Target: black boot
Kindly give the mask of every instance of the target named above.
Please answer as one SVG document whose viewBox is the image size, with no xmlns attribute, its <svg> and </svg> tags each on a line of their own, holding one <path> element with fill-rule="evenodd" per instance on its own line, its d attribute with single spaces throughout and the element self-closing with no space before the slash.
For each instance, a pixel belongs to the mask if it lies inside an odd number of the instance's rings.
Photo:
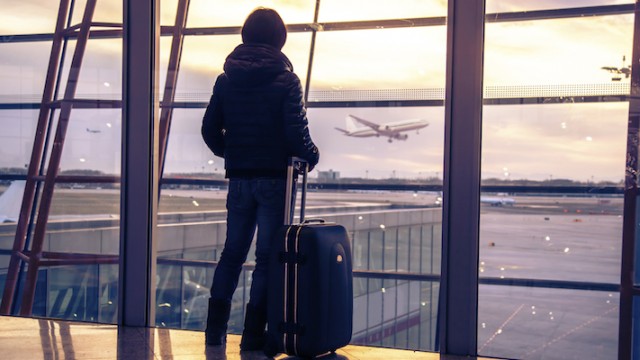
<svg viewBox="0 0 640 360">
<path fill-rule="evenodd" d="M 266 328 L 266 309 L 260 309 L 250 304 L 247 304 L 245 317 L 244 328 L 240 345 L 240 349 L 243 351 L 250 351 L 263 350 L 266 339 L 265 326 Z"/>
<path fill-rule="evenodd" d="M 205 330 L 205 339 L 206 345 L 223 345 L 226 341 L 226 335 L 227 325 L 230 314 L 231 303 L 227 301 L 209 298 L 209 302 L 207 322 L 207 326 Z"/>
</svg>

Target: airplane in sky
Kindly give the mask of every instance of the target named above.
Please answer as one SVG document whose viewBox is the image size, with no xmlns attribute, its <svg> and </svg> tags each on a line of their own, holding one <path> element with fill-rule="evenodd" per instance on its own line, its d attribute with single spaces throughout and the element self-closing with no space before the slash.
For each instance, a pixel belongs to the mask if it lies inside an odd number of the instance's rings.
<svg viewBox="0 0 640 360">
<path fill-rule="evenodd" d="M 392 142 L 394 140 L 405 140 L 408 138 L 408 134 L 403 134 L 403 132 L 414 130 L 418 131 L 419 129 L 427 127 L 429 124 L 425 119 L 413 119 L 390 122 L 382 124 L 378 124 L 371 121 L 360 118 L 353 115 L 348 115 L 346 118 L 346 129 L 336 127 L 335 129 L 343 133 L 344 135 L 354 137 L 378 137 L 383 136 L 388 137 L 388 142 Z M 365 126 L 358 126 L 358 124 L 363 125 Z"/>
<path fill-rule="evenodd" d="M 600 68 L 607 71 L 613 74 L 612 81 L 619 81 L 622 79 L 621 75 L 624 75 L 627 80 L 630 76 L 631 72 L 631 65 L 626 66 L 625 64 L 626 60 L 626 56 L 623 56 L 622 60 L 622 67 L 619 68 L 610 66 L 607 66 Z"/>
<path fill-rule="evenodd" d="M 86 128 L 86 131 L 90 133 L 101 133 L 101 130 L 95 129 Z"/>
</svg>

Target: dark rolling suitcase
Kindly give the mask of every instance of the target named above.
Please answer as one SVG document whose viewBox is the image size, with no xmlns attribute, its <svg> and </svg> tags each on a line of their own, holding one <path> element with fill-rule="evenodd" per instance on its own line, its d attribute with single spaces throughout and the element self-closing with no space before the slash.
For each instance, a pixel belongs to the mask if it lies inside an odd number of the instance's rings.
<svg viewBox="0 0 640 360">
<path fill-rule="evenodd" d="M 313 357 L 333 351 L 350 343 L 352 333 L 353 307 L 352 268 L 350 243 L 347 231 L 343 226 L 317 219 L 304 221 L 304 211 L 306 195 L 306 170 L 307 164 L 296 159 L 292 159 L 289 169 L 285 223 L 292 224 L 295 201 L 296 185 L 299 174 L 303 176 L 300 224 L 286 225 L 276 235 L 269 262 L 268 319 L 268 340 L 265 353 L 271 356 L 281 353 L 303 357 Z"/>
</svg>

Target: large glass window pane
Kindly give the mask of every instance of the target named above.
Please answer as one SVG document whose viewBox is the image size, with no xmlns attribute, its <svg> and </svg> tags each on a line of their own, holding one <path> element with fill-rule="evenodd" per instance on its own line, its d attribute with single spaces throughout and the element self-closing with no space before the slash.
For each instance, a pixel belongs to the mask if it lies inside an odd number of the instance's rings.
<svg viewBox="0 0 640 360">
<path fill-rule="evenodd" d="M 120 174 L 121 150 L 120 144 L 121 130 L 121 109 L 73 109 L 68 125 L 60 168 L 61 174 L 72 172 L 90 175 L 116 175 Z"/>
<path fill-rule="evenodd" d="M 32 103 L 40 102 L 42 98 L 42 92 L 44 85 L 49 56 L 51 49 L 51 42 L 2 43 L 0 42 L 0 103 L 34 102 Z"/>
<path fill-rule="evenodd" d="M 4 145 L 0 147 L 0 169 L 3 169 L 5 174 L 14 173 L 26 174 L 26 169 L 29 162 L 33 145 L 33 137 L 35 133 L 38 111 L 36 110 L 23 110 L 13 109 L 11 110 L 0 110 L 0 126 L 4 129 L 0 136 L 0 142 Z"/>
<path fill-rule="evenodd" d="M 315 47 L 311 47 L 311 32 L 290 33 L 283 51 L 291 60 L 303 86 L 310 80 L 308 117 L 311 134 L 321 153 L 321 161 L 311 175 L 306 217 L 318 217 L 344 225 L 352 237 L 353 266 L 356 271 L 354 282 L 354 300 L 357 304 L 354 319 L 354 343 L 431 350 L 435 349 L 439 283 L 442 215 L 441 205 L 444 121 L 445 26 L 413 27 L 409 23 L 406 28 L 368 30 L 318 31 Z M 159 215 L 158 269 L 161 280 L 158 286 L 157 325 L 201 330 L 205 327 L 207 299 L 213 273 L 225 241 L 227 183 L 224 177 L 223 160 L 213 156 L 201 140 L 200 128 L 205 105 L 226 57 L 241 41 L 239 34 L 230 35 L 224 27 L 222 35 L 185 35 L 182 55 L 167 150 Z M 257 3 L 217 3 L 218 8 L 202 1 L 191 1 L 188 27 L 214 27 L 239 26 Z M 233 298 L 229 330 L 241 333 L 244 307 L 248 299 L 255 256 L 251 248 Z M 274 2 L 260 5 L 276 8 L 287 24 L 312 22 L 315 3 Z M 396 5 L 377 2 L 371 4 L 367 19 L 394 19 L 411 13 L 392 13 Z M 400 131 L 364 137 L 346 136 L 345 131 L 363 130 L 377 122 L 381 127 L 406 126 Z M 161 88 L 169 63 L 169 37 L 162 39 Z M 440 7 L 420 6 L 422 16 L 444 16 L 441 2 Z M 325 9 L 322 1 L 320 13 L 326 19 L 339 19 L 342 15 L 331 9 L 331 1 Z M 171 25 L 174 2 L 163 8 L 163 24 Z M 408 272 L 423 279 L 410 281 L 402 278 Z M 416 42 L 424 42 L 425 46 L 416 46 Z M 307 75 L 309 62 L 313 69 Z M 349 20 L 362 20 L 358 15 Z"/>
<path fill-rule="evenodd" d="M 383 281 L 368 278 L 367 284 L 368 290 L 365 294 L 354 297 L 354 330 L 352 343 L 362 345 L 414 349 L 433 349 L 437 315 L 437 300 L 438 284 L 431 282 L 387 280 Z"/>
<path fill-rule="evenodd" d="M 442 103 L 444 97 L 445 27 L 417 27 L 413 28 L 318 32 L 316 40 L 309 98 L 309 114 L 311 132 L 321 151 L 321 161 L 316 168 L 318 172 L 314 182 L 338 187 L 340 199 L 346 209 L 359 203 L 355 227 L 368 232 L 367 236 L 356 234 L 355 254 L 363 271 L 383 271 L 388 274 L 412 272 L 431 276 L 439 274 L 440 236 L 433 231 L 441 226 L 441 211 L 438 191 L 399 191 L 404 187 L 411 189 L 410 184 L 433 185 L 435 189 L 442 185 L 444 114 Z M 408 347 L 415 349 L 433 350 L 435 345 L 438 282 L 431 282 L 412 288 L 420 283 L 406 282 L 392 277 L 385 279 L 369 278 L 365 294 L 355 299 L 358 309 L 354 315 L 354 343 L 372 346 Z M 395 137 L 382 134 L 365 137 L 357 136 L 370 126 L 390 127 L 402 120 L 420 125 Z M 327 11 L 323 1 L 320 12 L 321 21 L 347 21 L 335 12 Z M 313 191 L 310 196 L 315 202 L 336 196 L 326 190 L 321 195 Z M 379 191 L 383 186 L 398 185 L 397 191 Z M 406 100 L 421 102 L 422 106 L 402 106 Z M 399 211 L 374 210 L 381 206 L 391 206 Z M 357 190 L 357 184 L 367 184 L 370 191 Z M 393 10 L 389 13 L 372 18 L 392 18 Z M 424 48 L 414 44 L 425 42 Z M 356 16 L 350 20 L 364 19 Z"/>
<path fill-rule="evenodd" d="M 447 2 L 440 0 L 405 0 L 395 1 L 391 4 L 385 0 L 370 0 L 365 3 L 357 0 L 324 0 L 320 1 L 319 21 L 324 22 L 369 20 L 413 18 L 443 16 L 447 16 Z"/>
<path fill-rule="evenodd" d="M 9 271 L 18 278 L 8 314 L 34 315 L 75 320 L 112 323 L 117 321 L 118 265 L 119 244 L 121 116 L 120 103 L 107 101 L 78 101 L 66 116 L 67 124 L 60 124 L 61 105 L 57 102 L 46 104 L 50 111 L 43 113 L 39 111 L 48 71 L 56 71 L 62 75 L 51 89 L 61 99 L 69 81 L 69 67 L 78 39 L 69 40 L 62 60 L 57 69 L 48 69 L 52 42 L 20 42 L 20 36 L 0 45 L 0 121 L 3 131 L 0 137 L 0 240 L 0 284 L 5 292 Z M 121 100 L 122 39 L 97 40 L 90 38 L 82 62 L 75 99 Z M 28 1 L 4 6 L 2 26 L 15 27 L 19 32 L 0 32 L 6 34 L 53 33 L 59 4 L 52 2 L 47 6 Z M 93 22 L 122 23 L 122 1 L 99 1 Z M 14 242 L 24 240 L 30 252 L 25 253 L 43 260 L 37 265 L 9 267 L 9 259 Z M 73 8 L 74 20 L 79 22 L 87 1 L 76 1 Z M 22 206 L 27 206 L 28 217 L 22 226 L 17 223 Z M 39 163 L 30 163 L 38 135 L 42 135 L 40 146 L 35 146 Z M 54 182 L 45 181 L 45 176 L 55 165 L 57 172 Z M 37 271 L 37 279 L 31 284 L 27 284 L 28 271 Z M 24 182 L 30 164 L 36 171 L 30 175 L 36 182 Z M 21 298 L 29 299 L 33 294 L 33 305 L 22 305 Z M 34 200 L 23 203 L 23 196 L 32 192 Z M 54 165 L 51 159 L 60 155 L 60 162 Z M 31 285 L 34 290 L 32 294 L 26 291 Z M 45 17 L 49 28 L 43 27 Z M 56 132 L 61 133 L 54 142 Z"/>
<path fill-rule="evenodd" d="M 175 25 L 176 16 L 177 10 L 178 0 L 164 0 L 160 2 L 161 10 L 160 9 L 161 24 L 163 26 L 171 26 Z M 161 45 L 161 50 L 163 47 Z"/>
<path fill-rule="evenodd" d="M 223 72 L 223 66 L 226 58 L 242 41 L 240 35 L 226 35 L 224 36 L 194 36 L 186 37 L 184 41 L 183 52 L 181 60 L 176 93 L 176 101 L 198 101 L 205 102 L 209 100 L 216 77 Z M 302 84 L 306 82 L 311 36 L 306 33 L 289 33 L 287 41 L 282 51 L 293 64 L 294 72 L 300 77 Z M 165 38 L 162 45 L 163 60 L 161 64 L 161 90 L 164 91 L 164 85 L 169 57 L 170 42 Z M 201 111 L 200 120 L 201 120 L 205 111 Z"/>
<path fill-rule="evenodd" d="M 519 21 L 486 24 L 484 86 L 488 87 L 510 85 L 515 97 L 530 85 L 545 85 L 547 90 L 559 86 L 564 86 L 563 93 L 556 96 L 603 95 L 602 91 L 618 85 L 626 85 L 623 94 L 628 93 L 628 78 L 623 74 L 611 73 L 602 67 L 621 69 L 631 65 L 625 57 L 631 54 L 633 15 L 620 15 L 583 18 L 573 18 L 554 20 Z M 578 86 L 590 83 L 594 88 Z M 542 92 L 542 96 L 549 94 Z"/>
<path fill-rule="evenodd" d="M 82 61 L 79 79 L 77 85 L 76 98 L 88 99 L 111 100 L 120 100 L 122 97 L 122 62 L 120 58 L 122 49 L 122 39 L 94 39 L 88 42 Z M 63 65 L 62 77 L 59 98 L 63 98 L 65 88 L 69 74 L 76 43 L 75 39 L 69 43 Z"/>
<path fill-rule="evenodd" d="M 480 281 L 491 281 L 491 286 L 480 286 L 478 350 L 479 355 L 513 358 L 566 358 L 570 357 L 615 358 L 617 353 L 618 292 L 604 290 L 616 288 L 619 283 L 623 204 L 622 189 L 624 173 L 629 84 L 626 60 L 631 51 L 632 15 L 581 17 L 579 13 L 565 13 L 565 18 L 551 20 L 547 18 L 486 24 L 482 158 L 482 184 L 480 226 Z M 545 2 L 487 1 L 487 11 L 514 11 L 566 7 L 569 2 Z M 571 2 L 571 6 L 609 5 L 607 1 Z M 511 285 L 510 281 L 527 279 L 530 287 L 522 288 Z M 594 286 L 603 290 L 590 291 Z"/>
<path fill-rule="evenodd" d="M 415 182 L 428 180 L 436 184 L 442 173 L 442 155 L 444 124 L 443 126 L 443 107 L 404 107 L 402 108 L 347 108 L 321 109 L 313 108 L 309 110 L 310 126 L 315 141 L 326 149 L 322 154 L 322 161 L 318 166 L 318 171 L 339 171 L 341 182 L 347 182 L 346 178 L 356 178 L 378 182 L 400 182 L 400 179 L 410 179 Z M 354 117 L 380 124 L 412 119 L 417 122 L 428 122 L 428 127 L 403 133 L 404 140 L 386 139 L 384 135 L 360 138 L 343 134 L 338 129 L 364 129 L 363 125 L 353 121 Z M 418 194 L 415 198 L 411 193 L 405 201 L 422 201 L 432 204 L 436 203 L 436 194 Z M 384 201 L 386 196 L 378 196 Z"/>
<path fill-rule="evenodd" d="M 28 0 L 23 1 L 9 2 L 3 3 L 3 10 L 0 16 L 0 35 L 36 34 L 41 33 L 53 33 L 55 28 L 56 21 L 58 13 L 59 3 L 54 1 Z"/>
<path fill-rule="evenodd" d="M 618 312 L 619 294 L 614 292 L 539 288 L 508 286 L 480 285 L 478 329 L 478 352 L 485 355 L 490 354 L 504 358 L 531 359 L 567 359 L 571 358 L 608 359 L 616 358 L 618 331 Z"/>
<path fill-rule="evenodd" d="M 176 109 L 174 111 L 164 170 L 165 177 L 178 176 L 182 174 L 189 174 L 192 176 L 203 176 L 207 177 L 215 174 L 217 179 L 222 179 L 224 175 L 224 163 L 223 159 L 215 157 L 207 147 L 202 138 L 200 131 L 204 109 Z"/>
<path fill-rule="evenodd" d="M 322 101 L 316 91 L 333 91 L 330 100 L 342 101 L 351 100 L 402 100 L 425 99 L 443 99 L 446 30 L 444 26 L 438 27 L 426 27 L 348 31 L 334 31 L 320 32 L 317 36 L 312 75 L 311 92 L 308 101 Z M 351 94 L 350 90 L 362 90 Z M 397 90 L 387 92 L 381 90 Z"/>
<path fill-rule="evenodd" d="M 245 1 L 223 0 L 213 2 L 208 0 L 192 0 L 189 11 L 188 27 L 211 27 L 234 26 L 242 26 L 248 15 L 256 8 L 260 6 L 275 9 L 281 16 L 285 24 L 308 23 L 313 21 L 315 6 L 315 1 L 262 0 L 262 1 L 255 0 Z"/>
<path fill-rule="evenodd" d="M 116 24 L 122 24 L 122 1 L 118 0 L 98 0 L 96 3 L 96 7 L 92 18 L 94 22 L 104 22 Z M 82 22 L 83 17 L 87 0 L 75 0 L 71 3 L 74 4 L 73 11 L 72 26 Z"/>
<path fill-rule="evenodd" d="M 542 1 L 511 0 L 509 1 L 487 1 L 486 8 L 486 13 L 521 11 L 546 10 L 570 8 L 587 7 L 612 5 L 625 4 L 630 4 L 633 2 L 629 0 L 564 0 Z"/>
</svg>

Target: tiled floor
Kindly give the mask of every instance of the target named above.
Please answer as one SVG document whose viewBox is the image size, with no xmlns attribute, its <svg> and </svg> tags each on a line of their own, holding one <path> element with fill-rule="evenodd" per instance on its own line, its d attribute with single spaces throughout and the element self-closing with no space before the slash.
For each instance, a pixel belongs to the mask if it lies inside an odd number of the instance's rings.
<svg viewBox="0 0 640 360">
<path fill-rule="evenodd" d="M 229 335 L 226 349 L 218 347 L 205 347 L 203 343 L 203 333 L 196 331 L 121 327 L 113 325 L 103 325 L 52 320 L 0 316 L 0 359 L 6 360 L 61 359 L 167 359 L 246 360 L 268 359 L 260 352 L 239 353 L 239 336 Z M 344 360 L 412 360 L 416 359 L 429 360 L 459 360 L 468 358 L 445 356 L 433 353 L 386 349 L 357 346 L 348 346 L 338 351 L 337 355 L 325 358 Z M 277 360 L 287 359 L 292 360 L 296 358 L 280 355 Z"/>
</svg>

